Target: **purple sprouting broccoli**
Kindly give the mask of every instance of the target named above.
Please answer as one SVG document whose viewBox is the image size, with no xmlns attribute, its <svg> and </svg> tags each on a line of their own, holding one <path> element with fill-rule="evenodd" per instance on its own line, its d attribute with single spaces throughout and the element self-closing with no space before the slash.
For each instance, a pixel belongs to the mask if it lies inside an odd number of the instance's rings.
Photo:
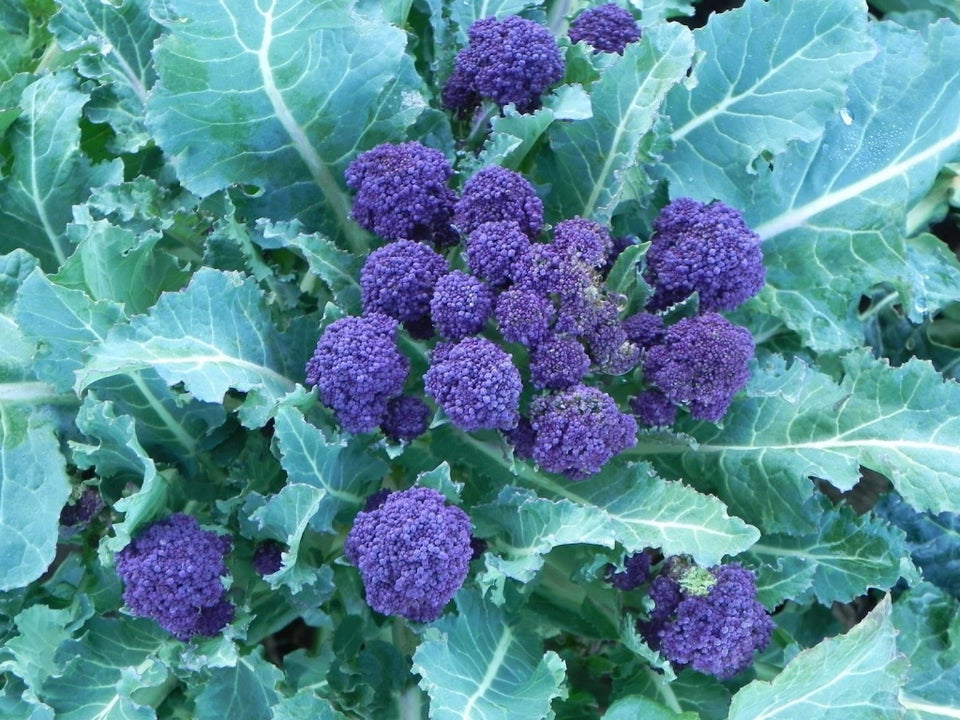
<svg viewBox="0 0 960 720">
<path fill-rule="evenodd" d="M 85 525 L 103 510 L 105 505 L 97 490 L 88 486 L 74 503 L 63 507 L 60 514 L 59 523 L 65 527 L 76 527 Z"/>
<path fill-rule="evenodd" d="M 367 602 L 375 611 L 387 615 L 399 615 L 417 622 L 431 622 L 440 616 L 445 606 L 464 582 L 473 553 L 470 518 L 460 509 L 446 504 L 443 495 L 432 488 L 415 487 L 408 490 L 389 493 L 378 507 L 359 512 L 344 544 L 344 553 L 348 561 L 358 568 L 364 586 Z"/>
<path fill-rule="evenodd" d="M 561 304 L 573 302 L 582 304 L 586 295 L 594 288 L 594 282 L 588 269 L 574 258 L 551 244 L 531 244 L 519 258 L 511 270 L 511 278 L 515 287 L 530 290 L 546 298 L 557 298 Z M 581 309 L 578 304 L 576 313 Z"/>
<path fill-rule="evenodd" d="M 654 221 L 654 231 L 646 258 L 645 278 L 655 290 L 647 306 L 658 311 L 684 299 L 698 292 L 700 312 L 732 310 L 757 293 L 763 285 L 765 276 L 759 236 L 748 227 L 738 211 L 718 201 L 705 205 L 689 198 L 679 198 L 665 206 Z"/>
<path fill-rule="evenodd" d="M 754 573 L 737 564 L 714 566 L 708 570 L 696 567 L 688 568 L 678 579 L 666 574 L 659 575 L 651 586 L 651 594 L 656 604 L 650 622 L 638 627 L 650 645 L 661 652 L 678 669 L 687 667 L 722 680 L 729 679 L 750 666 L 755 652 L 766 648 L 775 625 L 763 606 L 757 599 Z"/>
<path fill-rule="evenodd" d="M 521 174 L 499 166 L 487 166 L 478 171 L 465 182 L 461 195 L 454 208 L 454 224 L 461 233 L 469 236 L 486 222 L 515 221 L 524 233 L 531 238 L 538 234 L 543 224 L 543 205 L 533 186 Z"/>
<path fill-rule="evenodd" d="M 465 255 L 467 265 L 472 273 L 494 287 L 501 287 L 509 282 L 510 270 L 531 243 L 516 220 L 503 220 L 482 223 L 467 236 Z"/>
<path fill-rule="evenodd" d="M 388 400 L 400 394 L 409 369 L 409 361 L 398 350 L 396 342 L 397 321 L 385 315 L 374 313 L 366 316 L 341 318 L 328 325 L 319 339 L 313 355 L 306 365 L 306 383 L 317 386 L 321 401 L 334 411 L 342 427 L 349 432 L 359 433 L 372 431 L 385 419 Z"/>
<path fill-rule="evenodd" d="M 479 332 L 492 312 L 494 299 L 491 289 L 479 279 L 459 270 L 455 270 L 442 277 L 436 284 L 430 307 L 431 320 L 436 331 L 445 339 L 456 341 Z"/>
<path fill-rule="evenodd" d="M 234 610 L 220 579 L 228 573 L 223 557 L 231 550 L 231 539 L 201 528 L 194 517 L 178 513 L 152 523 L 116 555 L 116 570 L 124 585 L 123 600 L 134 615 L 152 619 L 177 638 L 185 641 L 197 636 L 213 636 L 232 621 Z"/>
<path fill-rule="evenodd" d="M 252 559 L 252 565 L 255 571 L 262 577 L 273 574 L 280 570 L 282 563 L 282 558 L 283 546 L 279 543 L 273 540 L 267 540 L 258 544 L 254 551 Z"/>
<path fill-rule="evenodd" d="M 620 412 L 612 398 L 597 388 L 580 385 L 566 390 L 537 396 L 530 403 L 530 422 L 535 434 L 535 440 L 532 455 L 535 462 L 547 471 L 563 474 L 572 479 L 582 479 L 599 471 L 612 457 L 636 443 L 637 424 L 632 416 Z"/>
<path fill-rule="evenodd" d="M 426 147 L 415 140 L 398 144 L 384 143 L 360 154 L 349 164 L 345 172 L 346 185 L 356 191 L 352 207 L 352 216 L 360 226 L 387 240 L 446 240 L 450 233 L 450 225 L 456 194 L 446 185 L 454 172 L 441 151 Z"/>
<path fill-rule="evenodd" d="M 516 427 L 510 430 L 504 432 L 504 435 L 511 444 L 513 448 L 513 453 L 516 458 L 523 459 L 532 459 L 533 448 L 535 441 L 535 433 L 527 417 L 521 416 L 519 421 Z"/>
<path fill-rule="evenodd" d="M 553 231 L 553 245 L 590 267 L 599 268 L 604 266 L 613 246 L 612 240 L 607 230 L 598 223 L 580 217 L 576 217 L 559 222 L 555 225 Z"/>
<path fill-rule="evenodd" d="M 428 426 L 430 417 L 430 409 L 424 401 L 418 398 L 409 396 L 400 396 L 391 399 L 387 404 L 386 415 L 381 425 L 381 429 L 389 437 L 397 441 L 409 442 L 425 432 Z"/>
<path fill-rule="evenodd" d="M 457 343 L 438 347 L 424 376 L 425 390 L 442 408 L 454 426 L 467 432 L 482 429 L 495 429 L 508 430 L 516 426 L 519 418 L 519 401 L 522 385 L 520 375 L 510 355 L 486 338 L 470 337 Z"/>
<path fill-rule="evenodd" d="M 506 342 L 517 342 L 529 347 L 535 346 L 547 337 L 554 314 L 553 305 L 540 294 L 534 291 L 520 288 L 511 288 L 501 293 L 497 298 L 494 313 L 501 334 Z"/>
<path fill-rule="evenodd" d="M 371 252 L 366 259 L 360 273 L 360 287 L 364 313 L 382 313 L 402 323 L 414 323 L 424 320 L 429 316 L 430 304 L 437 281 L 449 271 L 446 261 L 441 255 L 423 243 L 400 239 Z"/>
<path fill-rule="evenodd" d="M 601 372 L 616 375 L 623 375 L 635 368 L 639 361 L 641 348 L 630 340 L 619 318 L 619 308 L 610 296 L 598 298 L 585 306 L 581 313 L 581 333 L 592 359 Z"/>
<path fill-rule="evenodd" d="M 735 394 L 744 387 L 749 377 L 749 362 L 754 352 L 754 343 L 748 330 L 733 324 L 717 313 L 706 313 L 683 319 L 667 328 L 661 341 L 646 350 L 643 367 L 645 378 L 674 404 L 687 406 L 693 418 L 715 422 L 720 420 L 726 412 Z"/>
<path fill-rule="evenodd" d="M 538 389 L 565 389 L 578 384 L 588 372 L 590 365 L 590 359 L 580 341 L 570 336 L 552 336 L 533 348 L 530 357 L 530 376 L 532 385 Z"/>
<path fill-rule="evenodd" d="M 503 106 L 513 102 L 521 113 L 531 112 L 540 106 L 541 97 L 548 87 L 561 79 L 564 71 L 563 59 L 555 40 L 549 30 L 535 22 L 516 16 L 506 16 L 502 20 L 492 17 L 478 19 L 468 29 L 468 45 L 456 55 L 454 70 L 442 89 L 442 100 L 445 107 L 466 115 L 474 109 L 478 101 L 486 99 Z"/>
<path fill-rule="evenodd" d="M 607 581 L 616 588 L 623 591 L 633 590 L 647 581 L 651 565 L 650 557 L 645 553 L 641 551 L 628 556 L 623 561 L 624 569 L 619 571 L 612 565 L 607 566 L 606 577 Z"/>
<path fill-rule="evenodd" d="M 581 12 L 571 23 L 568 35 L 572 43 L 584 42 L 594 48 L 594 52 L 601 52 L 622 54 L 627 44 L 638 41 L 641 34 L 635 20 L 629 11 L 611 2 Z"/>
<path fill-rule="evenodd" d="M 644 349 L 660 341 L 665 333 L 665 324 L 663 318 L 659 315 L 640 311 L 623 320 L 622 327 L 628 339 L 640 348 Z"/>
<path fill-rule="evenodd" d="M 639 424 L 646 427 L 668 427 L 674 423 L 677 413 L 677 407 L 668 397 L 658 390 L 652 389 L 640 392 L 631 399 L 629 405 Z"/>
</svg>

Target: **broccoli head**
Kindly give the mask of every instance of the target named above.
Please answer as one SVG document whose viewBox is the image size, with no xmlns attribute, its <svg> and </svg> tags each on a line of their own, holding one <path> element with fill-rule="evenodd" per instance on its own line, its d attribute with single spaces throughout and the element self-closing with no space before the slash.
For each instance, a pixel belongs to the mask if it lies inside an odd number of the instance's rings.
<svg viewBox="0 0 960 720">
<path fill-rule="evenodd" d="M 359 569 L 369 607 L 384 615 L 399 615 L 417 622 L 431 622 L 440 616 L 445 606 L 464 582 L 473 553 L 470 518 L 460 509 L 446 504 L 443 495 L 432 488 L 415 487 L 408 490 L 388 493 L 376 507 L 359 512 L 344 544 L 344 554 L 348 561 Z"/>
<path fill-rule="evenodd" d="M 614 565 L 608 565 L 606 571 L 606 580 L 616 588 L 623 591 L 628 591 L 637 588 L 647 581 L 651 566 L 651 559 L 646 553 L 641 551 L 626 557 L 623 563 L 624 569 L 618 571 Z"/>
<path fill-rule="evenodd" d="M 622 54 L 627 44 L 637 41 L 640 37 L 640 30 L 629 11 L 611 2 L 581 12 L 571 23 L 568 35 L 572 43 L 583 42 L 594 48 L 594 52 L 601 52 Z"/>
<path fill-rule="evenodd" d="M 364 313 L 383 313 L 402 323 L 415 323 L 429 317 L 430 303 L 437 281 L 448 272 L 447 263 L 441 255 L 423 243 L 400 239 L 369 253 L 360 272 L 360 287 Z"/>
<path fill-rule="evenodd" d="M 548 87 L 561 79 L 564 71 L 563 57 L 549 30 L 535 22 L 513 15 L 500 19 L 489 17 L 476 20 L 468 29 L 468 45 L 456 55 L 454 70 L 442 89 L 442 100 L 445 107 L 461 113 L 469 113 L 481 99 L 486 99 L 503 106 L 513 102 L 521 113 L 531 112 L 539 107 L 542 95 Z"/>
<path fill-rule="evenodd" d="M 732 310 L 757 293 L 763 285 L 765 276 L 759 236 L 748 227 L 738 211 L 718 201 L 705 205 L 689 198 L 679 198 L 665 206 L 654 221 L 654 231 L 646 258 L 645 278 L 654 288 L 654 293 L 648 304 L 651 309 L 659 310 L 685 299 L 693 293 L 698 293 L 700 310 L 704 312 Z"/>
<path fill-rule="evenodd" d="M 467 180 L 454 207 L 454 224 L 461 233 L 469 236 L 485 222 L 515 221 L 525 234 L 532 239 L 540 230 L 543 223 L 543 205 L 533 186 L 521 174 L 499 166 L 487 166 L 479 170 Z"/>
<path fill-rule="evenodd" d="M 558 222 L 553 229 L 553 244 L 564 252 L 572 256 L 589 267 L 600 268 L 604 266 L 613 248 L 613 242 L 607 230 L 596 222 L 579 217 L 575 217 Z"/>
<path fill-rule="evenodd" d="M 467 432 L 486 428 L 508 430 L 516 426 L 519 418 L 519 401 L 522 385 L 520 375 L 510 355 L 486 338 L 469 337 L 457 343 L 438 347 L 424 376 L 425 391 L 440 405 L 454 426 Z"/>
<path fill-rule="evenodd" d="M 357 433 L 373 431 L 386 417 L 388 400 L 400 394 L 409 369 L 409 361 L 400 353 L 396 343 L 397 321 L 378 312 L 359 317 L 344 317 L 328 325 L 319 339 L 313 355 L 306 365 L 306 383 L 318 386 L 320 400 L 335 413 L 344 430 Z"/>
<path fill-rule="evenodd" d="M 675 404 L 688 406 L 692 417 L 716 423 L 725 414 L 735 394 L 744 387 L 749 377 L 749 362 L 754 352 L 754 343 L 749 331 L 733 324 L 717 313 L 707 313 L 683 319 L 667 328 L 661 341 L 647 349 L 644 358 L 644 372 L 646 379 Z"/>
<path fill-rule="evenodd" d="M 267 540 L 258 544 L 254 551 L 252 559 L 252 565 L 255 571 L 261 576 L 269 575 L 279 571 L 282 565 L 282 554 L 283 548 L 281 544 L 273 540 Z"/>
<path fill-rule="evenodd" d="M 637 424 L 632 416 L 620 412 L 612 398 L 599 389 L 581 385 L 566 390 L 537 396 L 530 402 L 530 421 L 535 437 L 532 453 L 533 459 L 545 470 L 566 475 L 572 479 L 582 479 L 600 470 L 612 457 L 636 443 Z"/>
<path fill-rule="evenodd" d="M 506 342 L 517 342 L 529 347 L 535 346 L 547 337 L 554 314 L 554 308 L 550 302 L 535 291 L 521 288 L 511 288 L 501 293 L 497 298 L 494 313 L 501 334 Z"/>
<path fill-rule="evenodd" d="M 116 555 L 116 570 L 124 585 L 123 600 L 134 615 L 152 619 L 177 638 L 185 641 L 197 636 L 214 636 L 233 619 L 234 609 L 227 596 L 220 578 L 228 573 L 223 558 L 231 550 L 230 538 L 201 529 L 195 518 L 177 513 L 152 523 Z"/>
<path fill-rule="evenodd" d="M 667 427 L 674 423 L 677 413 L 677 407 L 668 397 L 658 390 L 651 389 L 642 391 L 630 399 L 630 408 L 640 425 L 648 427 Z"/>
<path fill-rule="evenodd" d="M 430 409 L 421 399 L 409 396 L 400 396 L 391 399 L 387 404 L 387 410 L 386 415 L 380 427 L 386 435 L 394 440 L 408 442 L 425 432 L 428 426 L 430 415 Z"/>
<path fill-rule="evenodd" d="M 493 292 L 480 279 L 456 269 L 441 278 L 436 284 L 430 307 L 431 320 L 438 334 L 448 340 L 460 340 L 467 336 L 479 333 L 493 309 Z"/>
<path fill-rule="evenodd" d="M 531 351 L 530 362 L 530 376 L 533 386 L 538 389 L 564 389 L 578 384 L 588 372 L 590 365 L 590 359 L 582 344 L 574 337 L 560 335 L 550 337 L 538 345 Z"/>
<path fill-rule="evenodd" d="M 456 195 L 447 185 L 454 170 L 440 151 L 427 147 L 416 141 L 396 144 L 384 143 L 360 154 L 349 164 L 345 172 L 346 185 L 356 191 L 352 206 L 352 216 L 360 226 L 387 240 L 401 239 L 445 242 L 450 234 L 450 223 Z"/>
<path fill-rule="evenodd" d="M 513 265 L 531 243 L 517 221 L 511 220 L 485 222 L 476 227 L 466 238 L 465 260 L 471 272 L 494 287 L 502 286 L 508 283 L 510 270 Z"/>
</svg>

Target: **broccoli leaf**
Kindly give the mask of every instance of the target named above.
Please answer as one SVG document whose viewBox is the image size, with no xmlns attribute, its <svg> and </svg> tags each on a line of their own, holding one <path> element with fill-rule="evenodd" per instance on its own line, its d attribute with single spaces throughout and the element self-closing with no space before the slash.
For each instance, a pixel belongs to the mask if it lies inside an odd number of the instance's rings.
<svg viewBox="0 0 960 720">
<path fill-rule="evenodd" d="M 270 720 L 274 717 L 271 709 L 280 697 L 275 688 L 282 678 L 282 674 L 278 668 L 265 660 L 259 650 L 239 659 L 235 666 L 213 669 L 196 698 L 196 719 L 201 720 L 221 720 L 225 717 L 240 720 Z"/>
<path fill-rule="evenodd" d="M 122 164 L 119 160 L 93 165 L 80 149 L 80 114 L 88 97 L 76 87 L 77 81 L 70 72 L 42 76 L 24 90 L 20 102 L 22 113 L 10 129 L 13 160 L 10 175 L 0 180 L 0 250 L 23 248 L 37 256 L 48 270 L 54 270 L 69 256 L 70 248 L 64 233 L 66 224 L 70 219 L 72 206 L 85 200 L 93 187 L 122 181 Z"/>
<path fill-rule="evenodd" d="M 668 90 L 683 78 L 692 61 L 694 49 L 691 33 L 679 24 L 660 24 L 647 29 L 638 43 L 631 43 L 591 88 L 592 118 L 552 124 L 548 130 L 550 151 L 536 169 L 538 181 L 551 186 L 545 202 L 546 210 L 556 218 L 568 218 L 579 214 L 606 224 L 622 202 L 639 199 L 651 186 L 641 162 L 648 158 L 658 109 Z"/>
<path fill-rule="evenodd" d="M 923 274 L 912 267 L 904 243 L 904 216 L 909 205 L 922 197 L 933 184 L 940 169 L 960 152 L 960 78 L 955 71 L 960 62 L 960 27 L 946 22 L 931 26 L 927 38 L 891 23 L 871 23 L 870 32 L 882 49 L 878 57 L 854 71 L 846 107 L 829 122 L 819 141 L 792 144 L 784 155 L 774 160 L 774 169 L 757 190 L 762 200 L 746 208 L 745 217 L 763 239 L 768 282 L 755 304 L 778 317 L 802 336 L 806 345 L 822 353 L 861 345 L 863 332 L 856 312 L 860 297 L 875 283 L 891 282 L 898 291 L 905 313 L 916 322 L 959 296 L 960 266 L 952 258 L 944 268 L 954 279 L 945 289 L 941 281 L 929 288 Z"/>
<path fill-rule="evenodd" d="M 243 1 L 197 5 L 189 0 L 168 0 L 154 5 L 155 16 L 167 31 L 153 50 L 160 79 L 147 101 L 147 124 L 161 148 L 170 156 L 183 185 L 201 197 L 234 184 L 259 187 L 263 195 L 249 201 L 255 212 L 282 219 L 297 218 L 338 238 L 348 234 L 354 247 L 364 247 L 364 236 L 348 218 L 349 202 L 340 177 L 355 151 L 401 135 L 425 107 L 411 60 L 405 53 L 406 34 L 374 15 L 362 17 L 349 0 L 319 4 L 305 0 Z"/>
<path fill-rule="evenodd" d="M 895 715 L 899 709 L 897 690 L 905 676 L 907 660 L 897 652 L 896 633 L 892 620 L 891 601 L 887 598 L 863 620 L 844 635 L 826 640 L 794 657 L 777 677 L 769 682 L 757 680 L 745 686 L 734 696 L 729 713 L 730 720 L 791 719 L 811 715 L 828 720 L 845 720 L 853 715 L 859 718 L 881 720 Z"/>
<path fill-rule="evenodd" d="M 554 651 L 543 653 L 541 639 L 521 618 L 509 617 L 500 609 L 471 592 L 463 590 L 456 597 L 459 615 L 449 616 L 432 625 L 413 657 L 413 671 L 421 676 L 420 685 L 431 697 L 430 717 L 437 720 L 471 717 L 480 720 L 507 720 L 512 717 L 539 718 L 548 716 L 551 700 L 561 695 L 565 664 Z"/>
<path fill-rule="evenodd" d="M 746 207 L 751 199 L 744 178 L 761 154 L 783 152 L 791 140 L 813 141 L 821 135 L 826 120 L 843 105 L 845 87 L 854 68 L 872 57 L 874 49 L 866 32 L 867 21 L 860 0 L 839 0 L 814 7 L 790 3 L 772 3 L 749 0 L 740 9 L 720 14 L 694 34 L 697 49 L 704 57 L 695 65 L 692 81 L 674 88 L 667 97 L 666 110 L 674 127 L 671 138 L 675 145 L 657 166 L 656 175 L 669 180 L 672 197 L 687 196 L 704 201 L 718 199 L 736 207 Z"/>
</svg>

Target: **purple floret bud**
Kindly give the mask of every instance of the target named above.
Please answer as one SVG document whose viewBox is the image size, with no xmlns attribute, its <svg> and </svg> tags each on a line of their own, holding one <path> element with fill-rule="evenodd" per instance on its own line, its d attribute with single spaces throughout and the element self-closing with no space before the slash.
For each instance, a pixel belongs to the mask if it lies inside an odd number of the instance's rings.
<svg viewBox="0 0 960 720">
<path fill-rule="evenodd" d="M 562 303 L 574 302 L 582 304 L 582 298 L 593 286 L 593 280 L 587 268 L 552 244 L 531 244 L 519 258 L 511 270 L 510 276 L 516 287 L 530 290 L 544 297 L 558 297 Z"/>
<path fill-rule="evenodd" d="M 442 408 L 455 427 L 468 432 L 486 428 L 508 430 L 516 426 L 519 418 L 519 400 L 522 384 L 519 372 L 513 364 L 511 356 L 488 339 L 477 337 L 470 337 L 444 348 L 440 354 L 435 353 L 430 366 L 424 376 L 425 390 Z"/>
<path fill-rule="evenodd" d="M 676 418 L 677 407 L 668 397 L 658 390 L 647 390 L 639 393 L 630 400 L 630 408 L 640 425 L 648 427 L 667 427 L 673 424 Z"/>
<path fill-rule="evenodd" d="M 749 362 L 754 352 L 753 340 L 748 330 L 731 323 L 715 312 L 681 319 L 667 329 L 662 340 L 647 350 L 644 360 L 645 378 L 675 404 L 688 406 L 692 417 L 713 422 L 720 420 L 726 412 L 735 394 L 744 387 L 749 377 Z"/>
<path fill-rule="evenodd" d="M 542 95 L 548 87 L 562 78 L 564 69 L 562 55 L 549 30 L 535 22 L 512 15 L 500 20 L 494 17 L 483 18 L 474 22 L 468 29 L 468 45 L 459 52 L 455 59 L 455 69 L 442 90 L 442 101 L 447 108 L 463 113 L 470 111 L 478 98 L 490 100 L 502 106 L 513 102 L 521 113 L 533 112 L 540 104 Z"/>
<path fill-rule="evenodd" d="M 360 286 L 364 313 L 382 313 L 402 323 L 416 323 L 428 317 L 435 286 L 438 280 L 449 271 L 446 260 L 431 248 L 422 243 L 401 239 L 371 252 L 366 259 L 360 273 Z"/>
<path fill-rule="evenodd" d="M 529 347 L 535 346 L 547 336 L 554 312 L 552 304 L 539 294 L 531 290 L 512 288 L 498 295 L 495 308 L 495 318 L 502 336 L 508 342 L 517 342 Z"/>
<path fill-rule="evenodd" d="M 387 412 L 381 428 L 386 435 L 396 441 L 409 442 L 425 432 L 428 426 L 430 417 L 430 407 L 419 398 L 408 396 L 400 396 L 390 400 L 387 405 Z"/>
<path fill-rule="evenodd" d="M 261 576 L 265 576 L 270 575 L 278 571 L 282 565 L 282 558 L 283 546 L 279 543 L 273 540 L 267 540 L 258 544 L 254 552 L 252 559 L 252 565 L 255 571 Z"/>
<path fill-rule="evenodd" d="M 454 209 L 454 224 L 461 233 L 469 236 L 485 222 L 515 221 L 525 234 L 532 238 L 540 231 L 543 221 L 543 205 L 533 186 L 521 174 L 499 166 L 488 166 L 481 169 L 468 179 Z"/>
<path fill-rule="evenodd" d="M 645 552 L 637 552 L 624 559 L 624 569 L 618 572 L 613 565 L 607 567 L 606 579 L 616 588 L 623 591 L 633 590 L 643 584 L 648 578 L 651 565 L 650 557 Z"/>
<path fill-rule="evenodd" d="M 740 212 L 718 201 L 705 205 L 689 198 L 678 198 L 663 208 L 654 222 L 654 231 L 646 258 L 645 279 L 656 289 L 648 304 L 651 309 L 660 310 L 685 299 L 694 292 L 698 293 L 700 312 L 732 310 L 757 293 L 763 286 L 765 277 L 759 236 L 747 227 Z"/>
<path fill-rule="evenodd" d="M 582 479 L 599 471 L 612 457 L 636 443 L 637 424 L 631 416 L 620 412 L 610 396 L 598 389 L 581 385 L 570 389 L 535 397 L 530 403 L 530 421 L 535 433 L 533 459 L 544 469 L 551 472 L 563 474 L 572 479 Z"/>
<path fill-rule="evenodd" d="M 86 524 L 103 509 L 105 505 L 97 490 L 87 486 L 78 500 L 74 503 L 63 507 L 61 511 L 59 521 L 60 525 L 67 527 L 72 527 Z"/>
<path fill-rule="evenodd" d="M 405 239 L 430 241 L 448 236 L 456 194 L 446 185 L 454 172 L 441 151 L 426 147 L 415 140 L 398 144 L 384 143 L 358 155 L 348 166 L 345 172 L 346 185 L 356 191 L 352 207 L 352 216 L 360 226 L 387 240 Z"/>
<path fill-rule="evenodd" d="M 635 20 L 629 11 L 612 2 L 581 12 L 571 23 L 568 35 L 572 43 L 585 42 L 594 48 L 594 52 L 601 52 L 622 54 L 626 45 L 637 41 L 641 34 Z"/>
<path fill-rule="evenodd" d="M 581 313 L 581 334 L 586 343 L 591 357 L 602 372 L 615 375 L 621 375 L 630 371 L 638 364 L 640 356 L 640 347 L 630 341 L 618 316 L 619 310 L 616 303 L 608 296 L 587 305 Z"/>
<path fill-rule="evenodd" d="M 466 239 L 466 262 L 471 272 L 494 287 L 501 287 L 509 282 L 510 270 L 530 245 L 529 239 L 515 220 L 504 220 L 481 223 Z"/>
<path fill-rule="evenodd" d="M 226 593 L 220 578 L 228 573 L 223 557 L 231 550 L 231 539 L 202 529 L 193 517 L 183 514 L 175 514 L 151 524 L 116 555 L 116 570 L 124 585 L 123 600 L 134 615 L 152 619 L 180 640 L 188 640 L 195 636 L 213 636 L 233 619 L 233 607 L 226 598 Z"/>
<path fill-rule="evenodd" d="M 492 312 L 494 299 L 492 291 L 481 280 L 456 269 L 442 277 L 436 285 L 430 307 L 431 318 L 434 328 L 443 338 L 456 341 L 479 332 Z"/>
<path fill-rule="evenodd" d="M 382 489 L 367 497 L 363 509 L 366 512 L 370 512 L 380 507 L 394 491 L 387 489 Z"/>
<path fill-rule="evenodd" d="M 753 573 L 737 564 L 714 566 L 708 570 L 716 580 L 704 593 L 695 593 L 685 589 L 674 580 L 657 578 L 651 592 L 656 588 L 666 601 L 661 609 L 661 599 L 656 598 L 655 620 L 641 628 L 651 646 L 656 647 L 677 668 L 689 667 L 722 680 L 729 679 L 749 666 L 756 651 L 762 650 L 769 642 L 774 626 L 763 605 L 756 600 L 756 587 Z M 674 587 L 667 592 L 666 586 L 671 583 Z"/>
<path fill-rule="evenodd" d="M 345 317 L 331 323 L 324 331 L 306 368 L 306 383 L 317 386 L 321 401 L 334 412 L 343 428 L 350 432 L 359 433 L 372 431 L 381 423 L 386 415 L 388 400 L 400 394 L 409 369 L 409 361 L 400 353 L 396 343 L 397 322 L 388 316 L 376 313 L 359 317 Z"/>
<path fill-rule="evenodd" d="M 530 358 L 530 375 L 533 386 L 538 389 L 566 389 L 579 383 L 588 372 L 590 365 L 590 359 L 581 343 L 575 338 L 568 336 L 553 336 L 538 345 L 532 350 Z"/>
<path fill-rule="evenodd" d="M 665 323 L 661 316 L 645 312 L 639 312 L 626 318 L 622 323 L 622 327 L 629 340 L 639 347 L 644 349 L 659 342 L 663 338 L 665 331 Z"/>
<path fill-rule="evenodd" d="M 578 217 L 560 221 L 553 229 L 553 245 L 590 267 L 597 268 L 603 267 L 612 248 L 612 240 L 607 230 L 598 223 Z"/>
<path fill-rule="evenodd" d="M 470 518 L 459 508 L 446 505 L 443 495 L 431 488 L 415 487 L 408 490 L 390 493 L 379 507 L 359 512 L 344 544 L 344 554 L 348 561 L 358 568 L 364 586 L 367 602 L 375 611 L 387 615 L 399 615 L 417 622 L 431 622 L 441 615 L 444 607 L 462 585 L 467 575 L 473 553 Z"/>
<path fill-rule="evenodd" d="M 510 430 L 504 432 L 505 438 L 513 445 L 513 453 L 516 458 L 527 460 L 532 458 L 533 449 L 535 441 L 535 434 L 528 418 L 521 416 L 516 427 Z"/>
</svg>

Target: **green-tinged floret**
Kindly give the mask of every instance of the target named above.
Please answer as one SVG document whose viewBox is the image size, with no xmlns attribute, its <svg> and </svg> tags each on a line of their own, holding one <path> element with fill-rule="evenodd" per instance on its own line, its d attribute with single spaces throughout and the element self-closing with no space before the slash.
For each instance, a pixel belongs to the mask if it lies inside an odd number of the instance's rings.
<svg viewBox="0 0 960 720">
<path fill-rule="evenodd" d="M 749 377 L 749 362 L 754 352 L 754 343 L 748 330 L 733 324 L 717 313 L 708 313 L 683 319 L 667 328 L 661 341 L 647 349 L 644 358 L 644 371 L 646 379 L 666 396 L 673 403 L 687 407 L 694 418 L 715 422 L 725 414 L 735 394 L 744 387 Z"/>
<path fill-rule="evenodd" d="M 562 78 L 564 69 L 563 58 L 549 30 L 535 22 L 510 14 L 501 20 L 491 16 L 475 21 L 468 29 L 468 45 L 456 55 L 454 72 L 447 80 L 442 91 L 442 99 L 445 107 L 466 115 L 482 100 L 489 100 L 502 106 L 513 103 L 521 113 L 531 112 L 540 106 L 542 93 Z"/>
<path fill-rule="evenodd" d="M 537 396 L 530 403 L 530 422 L 536 437 L 532 452 L 533 459 L 545 470 L 566 475 L 572 479 L 581 479 L 599 471 L 612 457 L 636 443 L 637 424 L 631 416 L 620 412 L 612 398 L 597 388 L 580 385 L 566 390 Z"/>
<path fill-rule="evenodd" d="M 622 54 L 627 44 L 638 41 L 641 34 L 635 20 L 629 11 L 611 2 L 582 12 L 571 22 L 568 36 L 573 43 L 583 42 L 594 48 L 594 52 L 601 52 Z"/>
<path fill-rule="evenodd" d="M 516 222 L 525 234 L 532 239 L 540 230 L 543 223 L 543 205 L 533 186 L 521 174 L 499 166 L 487 166 L 479 170 L 465 182 L 461 195 L 454 208 L 454 225 L 463 234 L 469 236 L 483 224 L 489 222 Z"/>
<path fill-rule="evenodd" d="M 388 400 L 400 394 L 409 369 L 409 361 L 400 352 L 396 343 L 397 321 L 385 315 L 375 313 L 359 317 L 346 317 L 335 321 L 326 327 L 318 342 L 313 355 L 306 365 L 306 383 L 317 386 L 321 401 L 335 413 L 344 430 L 357 433 L 373 431 L 385 418 Z"/>
<path fill-rule="evenodd" d="M 434 352 L 430 366 L 424 376 L 424 383 L 427 394 L 439 404 L 454 426 L 462 430 L 496 429 L 507 430 L 516 426 L 519 418 L 519 400 L 522 384 L 519 372 L 514 365 L 511 356 L 489 340 L 479 337 L 469 337 L 455 344 L 441 345 Z"/>
<path fill-rule="evenodd" d="M 450 270 L 443 257 L 425 244 L 401 239 L 375 250 L 368 255 L 361 270 L 360 283 L 363 308 L 365 313 L 383 313 L 402 323 L 416 323 L 429 317 L 431 301 L 437 281 Z"/>
<path fill-rule="evenodd" d="M 221 578 L 228 573 L 224 560 L 232 545 L 230 538 L 202 529 L 192 516 L 178 513 L 152 523 L 116 555 L 116 570 L 124 585 L 123 600 L 134 615 L 152 619 L 180 640 L 188 640 L 196 636 L 213 636 L 234 619 L 234 607 L 228 600 Z"/>
<path fill-rule="evenodd" d="M 440 278 L 436 284 L 430 306 L 430 315 L 434 328 L 441 337 L 455 341 L 479 332 L 492 312 L 494 299 L 491 289 L 479 279 L 462 271 L 456 270 Z"/>
<path fill-rule="evenodd" d="M 417 622 L 431 622 L 440 616 L 445 606 L 464 582 L 473 553 L 470 518 L 460 509 L 446 504 L 443 495 L 431 488 L 415 487 L 404 491 L 380 494 L 372 507 L 358 513 L 344 544 L 344 557 L 358 569 L 364 586 L 367 603 L 377 612 L 387 615 L 399 615 Z"/>
</svg>

